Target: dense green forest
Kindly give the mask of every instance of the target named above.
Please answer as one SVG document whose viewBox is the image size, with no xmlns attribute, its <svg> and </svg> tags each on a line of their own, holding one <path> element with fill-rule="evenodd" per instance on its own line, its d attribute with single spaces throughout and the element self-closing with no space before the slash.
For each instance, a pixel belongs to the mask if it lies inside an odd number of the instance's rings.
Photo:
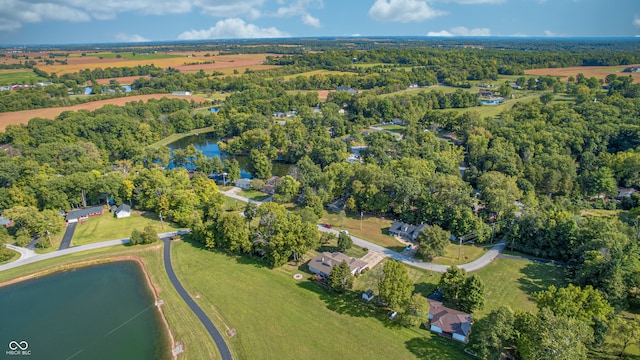
<svg viewBox="0 0 640 360">
<path fill-rule="evenodd" d="M 598 300 L 601 311 L 565 313 L 544 294 L 537 295 L 541 318 L 558 328 L 573 327 L 585 337 L 572 339 L 582 358 L 602 344 L 605 336 L 620 329 L 613 311 L 636 311 L 640 305 L 640 254 L 638 225 L 640 195 L 619 197 L 619 187 L 640 189 L 640 86 L 625 76 L 610 76 L 604 81 L 580 76 L 563 81 L 552 77 L 523 77 L 522 70 L 536 67 L 640 63 L 639 52 L 627 49 L 583 49 L 578 46 L 572 52 L 562 51 L 560 42 L 545 50 L 430 48 L 327 49 L 323 53 L 285 54 L 268 60 L 281 68 L 227 77 L 144 68 L 135 70 L 152 76 L 134 81 L 133 88 L 141 93 L 187 89 L 229 92 L 216 113 L 195 110 L 186 100 L 164 99 L 110 106 L 93 111 L 65 112 L 55 120 L 33 119 L 26 125 L 10 125 L 0 137 L 6 151 L 0 152 L 0 207 L 5 215 L 21 220 L 11 230 L 0 229 L 2 240 L 22 243 L 45 230 L 40 224 L 57 211 L 112 200 L 163 214 L 180 225 L 193 229 L 193 238 L 205 245 L 262 257 L 272 267 L 297 258 L 320 241 L 314 228 L 326 205 L 342 199 L 347 213 L 385 216 L 411 223 L 436 225 L 457 236 L 473 233 L 480 244 L 504 237 L 510 249 L 567 264 L 570 282 L 580 288 L 565 291 Z M 264 180 L 271 176 L 271 161 L 278 159 L 294 165 L 277 189 L 276 202 L 293 203 L 297 210 L 290 216 L 281 204 L 270 203 L 258 209 L 248 204 L 244 217 L 223 210 L 223 198 L 207 174 L 226 171 L 230 181 L 240 177 L 238 161 L 206 157 L 193 146 L 170 153 L 169 148 L 148 146 L 167 136 L 209 126 L 222 151 L 249 156 L 253 176 Z M 489 326 L 505 325 L 504 338 L 474 340 L 473 350 L 488 356 L 507 347 L 525 359 L 533 355 L 544 325 L 530 314 L 501 309 L 488 316 Z M 503 96 L 524 91 L 535 92 L 528 101 L 517 102 L 496 116 L 481 116 L 477 109 L 479 95 L 464 90 L 473 80 L 495 81 L 504 75 L 518 75 L 496 90 Z M 105 69 L 59 77 L 57 86 L 18 92 L 23 100 L 2 100 L 3 109 L 20 108 L 45 97 L 65 99 L 68 88 L 104 76 Z M 397 91 L 415 83 L 425 87 L 439 82 L 461 87 L 452 91 L 423 91 L 412 94 Z M 340 85 L 368 91 L 352 94 L 346 91 L 333 91 L 325 102 L 314 91 L 293 93 L 286 91 L 334 89 Z M 401 119 L 400 132 L 374 130 L 369 126 Z M 287 77 L 283 75 L 316 69 L 337 70 L 346 73 Z M 353 146 L 361 146 L 359 162 L 346 162 Z M 284 121 L 271 115 L 294 110 L 297 115 Z M 195 176 L 179 166 L 168 171 L 170 163 L 196 169 Z M 109 70 L 109 74 L 124 74 L 133 69 Z M 26 221 L 42 213 L 41 221 Z M 358 68 L 363 63 L 377 65 Z"/>
</svg>

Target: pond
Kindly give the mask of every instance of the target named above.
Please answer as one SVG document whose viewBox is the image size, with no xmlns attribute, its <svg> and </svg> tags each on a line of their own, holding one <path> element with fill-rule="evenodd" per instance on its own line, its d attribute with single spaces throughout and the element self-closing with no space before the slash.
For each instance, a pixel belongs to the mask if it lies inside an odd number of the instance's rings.
<svg viewBox="0 0 640 360">
<path fill-rule="evenodd" d="M 187 146 L 192 144 L 206 156 L 209 157 L 234 158 L 238 161 L 241 169 L 241 177 L 250 179 L 252 176 L 249 170 L 250 168 L 250 160 L 248 156 L 236 155 L 232 155 L 226 152 L 222 152 L 217 144 L 220 139 L 215 137 L 208 136 L 206 134 L 188 136 L 167 145 L 170 149 L 170 150 L 186 148 Z M 279 161 L 272 161 L 272 171 L 273 175 L 282 177 L 288 174 L 292 165 L 290 164 Z M 168 167 L 172 168 L 173 164 Z"/>
<path fill-rule="evenodd" d="M 95 360 L 106 359 L 171 359 L 170 343 L 159 312 L 154 305 L 154 298 L 140 265 L 132 260 L 75 269 L 21 282 L 0 288 L 0 308 L 2 312 L 0 334 L 1 353 L 9 359 L 91 359 Z"/>
</svg>

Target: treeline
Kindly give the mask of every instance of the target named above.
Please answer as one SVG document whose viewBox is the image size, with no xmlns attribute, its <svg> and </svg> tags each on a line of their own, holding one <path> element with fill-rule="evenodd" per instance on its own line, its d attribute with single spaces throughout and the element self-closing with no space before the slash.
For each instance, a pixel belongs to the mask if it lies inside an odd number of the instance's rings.
<svg viewBox="0 0 640 360">
<path fill-rule="evenodd" d="M 108 67 L 104 69 L 100 68 L 91 69 L 86 69 L 73 73 L 65 74 L 58 76 L 54 74 L 47 76 L 45 72 L 42 76 L 49 78 L 54 82 L 59 83 L 64 83 L 67 87 L 71 87 L 74 85 L 83 85 L 90 81 L 97 79 L 105 79 L 118 77 L 137 76 L 160 76 L 165 70 L 154 65 L 138 65 L 134 67 Z"/>
</svg>

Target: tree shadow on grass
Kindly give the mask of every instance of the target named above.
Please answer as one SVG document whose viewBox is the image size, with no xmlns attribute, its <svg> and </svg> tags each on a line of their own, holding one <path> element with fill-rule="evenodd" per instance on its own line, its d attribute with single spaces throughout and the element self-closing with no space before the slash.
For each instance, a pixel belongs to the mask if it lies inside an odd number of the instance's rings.
<svg viewBox="0 0 640 360">
<path fill-rule="evenodd" d="M 415 337 L 405 342 L 406 348 L 419 359 L 441 360 L 449 360 L 453 358 L 466 358 L 464 357 L 472 358 L 469 356 L 465 356 L 461 344 L 457 344 L 454 340 L 450 340 L 436 335 L 432 335 L 429 337 Z"/>
<path fill-rule="evenodd" d="M 329 289 L 314 281 L 301 281 L 297 285 L 304 289 L 318 294 L 320 299 L 324 302 L 329 310 L 342 314 L 349 315 L 355 317 L 372 317 L 380 319 L 384 319 L 384 314 L 383 309 L 378 306 L 372 301 L 368 303 L 364 301 L 360 298 L 362 292 L 350 291 L 343 294 L 332 293 Z"/>
<path fill-rule="evenodd" d="M 420 294 L 425 297 L 426 297 L 432 294 L 437 288 L 437 284 L 422 282 L 415 284 L 415 292 Z"/>
<path fill-rule="evenodd" d="M 548 264 L 530 263 L 520 270 L 524 276 L 518 280 L 519 286 L 523 291 L 530 295 L 531 295 L 535 292 L 546 290 L 550 285 L 554 285 L 557 287 L 562 287 L 566 285 L 566 267 Z"/>
</svg>

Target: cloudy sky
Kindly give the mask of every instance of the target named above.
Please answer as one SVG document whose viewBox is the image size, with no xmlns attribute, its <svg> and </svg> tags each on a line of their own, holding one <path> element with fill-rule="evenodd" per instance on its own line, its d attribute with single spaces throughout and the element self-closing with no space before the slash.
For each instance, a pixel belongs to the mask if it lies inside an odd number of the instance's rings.
<svg viewBox="0 0 640 360">
<path fill-rule="evenodd" d="M 640 35 L 640 0 L 353 0 L 0 0 L 0 44 L 48 44 L 126 42 L 236 38 L 296 37 L 323 36 L 518 36 L 541 37 L 628 37 Z"/>
</svg>

